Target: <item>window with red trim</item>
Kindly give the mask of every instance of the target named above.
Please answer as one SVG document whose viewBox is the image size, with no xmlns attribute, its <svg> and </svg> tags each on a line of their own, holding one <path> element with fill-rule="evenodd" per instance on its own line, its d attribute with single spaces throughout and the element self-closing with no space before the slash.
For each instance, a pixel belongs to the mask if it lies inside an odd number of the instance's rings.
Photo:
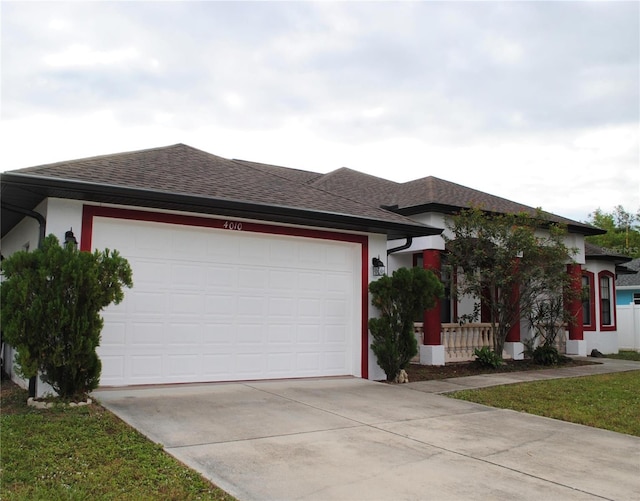
<svg viewBox="0 0 640 501">
<path fill-rule="evenodd" d="M 583 326 L 584 330 L 596 330 L 595 315 L 595 300 L 594 277 L 593 272 L 583 271 L 582 276 L 582 281 L 583 299 L 582 303 L 583 315 Z"/>
<path fill-rule="evenodd" d="M 614 274 L 609 271 L 601 271 L 598 275 L 599 303 L 600 311 L 600 329 L 604 331 L 609 330 L 615 330 L 616 326 L 615 317 L 615 293 L 613 285 L 615 280 Z"/>
</svg>

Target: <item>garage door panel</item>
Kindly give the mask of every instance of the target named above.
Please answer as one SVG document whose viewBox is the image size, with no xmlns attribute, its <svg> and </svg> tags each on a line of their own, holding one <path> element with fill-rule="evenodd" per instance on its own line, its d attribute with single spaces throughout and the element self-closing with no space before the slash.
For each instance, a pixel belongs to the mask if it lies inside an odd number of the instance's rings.
<svg viewBox="0 0 640 501">
<path fill-rule="evenodd" d="M 316 343 L 321 343 L 321 328 L 317 325 L 310 325 L 298 324 L 296 331 L 296 340 L 299 346 L 300 345 Z"/>
<path fill-rule="evenodd" d="M 213 380 L 220 379 L 227 379 L 225 380 L 234 379 L 228 375 L 235 373 L 233 370 L 235 361 L 233 355 L 222 353 L 216 353 L 214 354 L 204 354 L 202 358 L 202 374 L 206 377 L 213 377 Z"/>
<path fill-rule="evenodd" d="M 269 352 L 275 352 L 283 349 L 283 345 L 288 351 L 295 342 L 295 336 L 291 327 L 292 326 L 275 326 L 275 328 L 270 326 L 267 338 L 267 345 L 266 350 Z"/>
<path fill-rule="evenodd" d="M 231 296 L 227 294 L 218 294 L 214 295 L 210 294 L 206 295 L 204 299 L 204 309 L 205 315 L 215 316 L 216 318 L 223 317 L 234 317 L 237 310 L 237 299 L 235 296 Z"/>
<path fill-rule="evenodd" d="M 163 286 L 169 286 L 169 278 L 167 275 L 167 266 L 166 262 L 161 262 L 156 260 L 152 260 L 139 259 L 129 259 L 130 265 L 136 270 L 135 283 L 138 286 L 146 285 Z"/>
<path fill-rule="evenodd" d="M 127 325 L 125 321 L 109 320 L 111 321 L 105 323 L 101 333 L 101 345 L 106 346 L 112 345 L 119 346 L 124 346 L 126 335 Z"/>
<path fill-rule="evenodd" d="M 256 267 L 244 267 L 237 270 L 237 286 L 242 289 L 256 289 L 263 290 L 269 285 L 269 275 L 267 269 Z"/>
<path fill-rule="evenodd" d="M 139 288 L 135 288 L 135 282 L 134 284 L 134 288 L 126 293 L 128 297 L 125 300 L 133 305 L 133 314 L 146 314 L 150 313 L 159 314 L 163 314 L 167 312 L 167 303 L 165 293 L 159 292 L 144 291 Z"/>
<path fill-rule="evenodd" d="M 247 296 L 241 294 L 237 296 L 236 314 L 244 319 L 250 317 L 257 317 L 261 318 L 265 316 L 267 312 L 267 299 L 262 296 Z"/>
<path fill-rule="evenodd" d="M 102 385 L 141 384 L 167 382 L 210 381 L 357 374 L 360 330 L 360 244 L 194 227 L 182 227 L 171 224 L 129 221 L 96 217 L 93 226 L 93 243 L 96 248 L 116 248 L 132 264 L 134 288 L 126 292 L 123 304 L 106 309 L 102 344 L 98 350 L 103 362 Z"/>
<path fill-rule="evenodd" d="M 214 290 L 219 289 L 226 290 L 237 287 L 237 273 L 235 267 L 227 265 L 209 264 L 200 272 L 206 276 L 206 286 L 207 290 Z"/>
<path fill-rule="evenodd" d="M 190 290 L 196 288 L 200 290 L 204 288 L 206 284 L 206 275 L 203 274 L 203 265 L 200 263 L 188 264 L 175 264 L 171 266 L 171 288 L 178 289 L 186 288 Z M 156 269 L 155 271 L 164 275 L 166 275 L 166 270 L 160 270 Z"/>
<path fill-rule="evenodd" d="M 184 292 L 180 291 L 176 291 L 171 295 L 170 308 L 170 313 L 178 315 L 198 315 L 202 314 L 204 306 L 204 298 L 201 294 Z"/>
<path fill-rule="evenodd" d="M 129 357 L 131 362 L 131 376 L 134 381 L 138 382 L 142 377 L 146 381 L 154 382 L 162 377 L 162 355 L 136 355 L 134 354 Z"/>
<path fill-rule="evenodd" d="M 124 355 L 117 355 L 111 356 L 102 354 L 100 358 L 102 363 L 101 382 L 104 385 L 111 385 L 116 384 L 125 379 L 125 372 L 124 368 L 125 364 L 125 359 Z"/>
<path fill-rule="evenodd" d="M 325 278 L 325 274 L 319 273 L 304 272 L 300 272 L 298 275 L 298 288 L 303 291 L 313 291 L 314 293 L 319 289 L 324 288 Z"/>
<path fill-rule="evenodd" d="M 292 297 L 272 297 L 268 299 L 268 318 L 281 317 L 289 319 L 290 321 L 294 321 L 296 317 L 292 317 L 296 310 L 296 299 Z"/>
<path fill-rule="evenodd" d="M 169 329 L 170 335 L 167 337 L 166 342 L 170 347 L 186 346 L 191 350 L 196 352 L 197 348 L 202 342 L 202 326 L 197 323 L 191 323 L 173 322 L 169 324 Z"/>
<path fill-rule="evenodd" d="M 136 322 L 132 324 L 133 328 L 131 333 L 130 340 L 133 345 L 152 345 L 160 346 L 164 345 L 164 339 L 163 332 L 164 326 L 162 323 L 152 322 Z"/>
<path fill-rule="evenodd" d="M 200 367 L 201 363 L 199 355 L 187 354 L 174 354 L 167 357 L 168 370 L 167 371 L 170 378 L 191 380 L 201 372 Z"/>
</svg>

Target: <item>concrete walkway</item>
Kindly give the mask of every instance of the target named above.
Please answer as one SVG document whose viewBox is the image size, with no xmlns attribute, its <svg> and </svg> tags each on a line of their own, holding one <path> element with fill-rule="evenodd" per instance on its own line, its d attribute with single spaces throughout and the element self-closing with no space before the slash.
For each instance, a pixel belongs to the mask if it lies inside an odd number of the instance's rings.
<svg viewBox="0 0 640 501">
<path fill-rule="evenodd" d="M 640 438 L 506 410 L 500 410 L 436 394 L 457 389 L 556 377 L 566 377 L 640 369 L 640 363 L 601 360 L 602 365 L 474 378 L 393 385 L 352 378 L 332 378 L 98 390 L 94 394 L 102 404 L 192 468 L 241 500 L 471 500 L 551 500 L 640 499 Z"/>
<path fill-rule="evenodd" d="M 640 370 L 640 362 L 604 358 L 572 357 L 572 358 L 596 363 L 594 364 L 562 368 L 493 374 L 488 374 L 447 379 L 415 382 L 406 385 L 415 390 L 431 393 L 443 394 L 462 390 L 542 380 L 566 378 L 620 372 L 632 370 Z"/>
</svg>

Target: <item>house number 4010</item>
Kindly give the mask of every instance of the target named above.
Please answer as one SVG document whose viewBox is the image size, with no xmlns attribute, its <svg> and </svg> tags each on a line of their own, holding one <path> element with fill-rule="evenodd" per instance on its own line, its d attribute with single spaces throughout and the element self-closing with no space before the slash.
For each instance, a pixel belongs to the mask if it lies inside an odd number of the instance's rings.
<svg viewBox="0 0 640 501">
<path fill-rule="evenodd" d="M 238 231 L 242 230 L 242 222 L 225 221 L 223 226 L 225 229 L 234 230 L 238 230 Z"/>
</svg>

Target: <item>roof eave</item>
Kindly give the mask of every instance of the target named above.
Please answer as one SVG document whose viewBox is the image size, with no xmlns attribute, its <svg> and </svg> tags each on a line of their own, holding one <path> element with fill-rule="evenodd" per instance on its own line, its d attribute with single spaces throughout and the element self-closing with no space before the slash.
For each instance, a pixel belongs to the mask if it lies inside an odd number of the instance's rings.
<svg viewBox="0 0 640 501">
<path fill-rule="evenodd" d="M 428 203 L 424 204 L 400 208 L 393 211 L 401 215 L 408 216 L 430 212 L 436 212 L 448 215 L 454 215 L 464 210 L 469 209 L 469 207 L 442 204 L 440 203 Z M 606 230 L 587 225 L 565 223 L 569 232 L 581 234 L 585 236 L 590 236 L 606 234 Z M 484 211 L 491 214 L 501 214 L 501 213 L 493 211 Z M 547 221 L 550 223 L 556 223 L 553 221 Z"/>
<path fill-rule="evenodd" d="M 283 223 L 343 230 L 386 234 L 389 239 L 435 235 L 441 234 L 443 230 L 419 224 L 405 224 L 351 215 L 233 200 L 144 189 L 101 184 L 65 179 L 8 173 L 2 173 L 3 190 L 12 186 L 22 190 L 27 189 L 42 195 L 41 200 L 47 197 L 64 198 L 116 204 L 175 210 L 233 217 L 238 217 Z"/>
</svg>

